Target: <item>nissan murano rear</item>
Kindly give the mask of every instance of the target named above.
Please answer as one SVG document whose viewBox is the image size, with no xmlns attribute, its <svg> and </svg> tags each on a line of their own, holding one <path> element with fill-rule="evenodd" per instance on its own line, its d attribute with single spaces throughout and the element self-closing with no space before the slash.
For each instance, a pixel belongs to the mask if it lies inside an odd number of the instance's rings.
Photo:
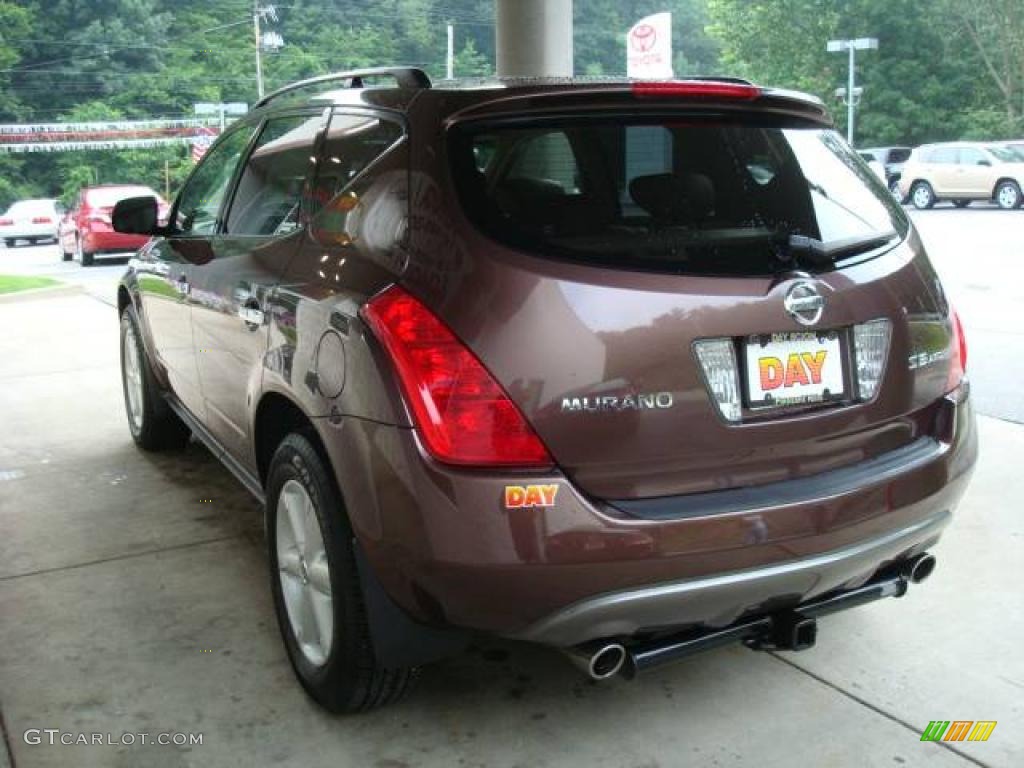
<svg viewBox="0 0 1024 768">
<path fill-rule="evenodd" d="M 474 631 L 532 641 L 565 651 L 594 679 L 625 675 L 726 642 L 795 651 L 813 645 L 820 616 L 882 597 L 902 595 L 935 568 L 934 547 L 964 491 L 977 453 L 962 328 L 911 222 L 884 185 L 834 131 L 820 101 L 727 79 L 659 83 L 487 82 L 468 88 L 434 88 L 414 70 L 391 70 L 398 88 L 364 88 L 360 72 L 274 97 L 247 119 L 253 137 L 235 152 L 236 171 L 208 235 L 234 244 L 205 262 L 193 237 L 183 253 L 212 287 L 246 285 L 224 293 L 228 319 L 200 335 L 206 292 L 190 299 L 201 386 L 192 392 L 144 342 L 168 315 L 166 297 L 137 290 L 138 276 L 126 276 L 122 303 L 129 335 L 168 412 L 132 408 L 127 373 L 126 395 L 137 441 L 145 418 L 180 421 L 211 445 L 266 504 L 272 588 L 286 646 L 301 682 L 324 707 L 351 711 L 390 701 L 404 689 L 414 666 L 455 650 Z M 249 203 L 260 170 L 287 169 L 295 207 Z M 278 215 L 264 241 L 248 241 L 229 230 L 237 208 Z M 238 354 L 203 378 L 212 347 L 237 325 L 250 365 L 237 371 Z M 308 107 L 309 125 L 260 139 L 277 114 Z M 225 399 L 229 373 L 245 378 L 234 399 Z M 273 159 L 308 140 L 292 166 Z M 240 413 L 234 432 L 222 424 L 233 411 Z M 171 220 L 189 223 L 178 203 Z"/>
</svg>

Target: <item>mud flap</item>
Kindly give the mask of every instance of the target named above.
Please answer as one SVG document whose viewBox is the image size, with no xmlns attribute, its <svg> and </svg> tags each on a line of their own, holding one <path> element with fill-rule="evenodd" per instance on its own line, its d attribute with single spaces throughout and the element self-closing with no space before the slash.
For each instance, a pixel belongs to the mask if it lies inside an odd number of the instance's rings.
<svg viewBox="0 0 1024 768">
<path fill-rule="evenodd" d="M 468 633 L 456 630 L 434 628 L 416 622 L 391 600 L 380 583 L 357 540 L 353 540 L 353 549 L 357 563 L 372 642 L 377 660 L 385 667 L 391 669 L 419 666 L 460 654 L 466 647 L 470 639 Z"/>
</svg>

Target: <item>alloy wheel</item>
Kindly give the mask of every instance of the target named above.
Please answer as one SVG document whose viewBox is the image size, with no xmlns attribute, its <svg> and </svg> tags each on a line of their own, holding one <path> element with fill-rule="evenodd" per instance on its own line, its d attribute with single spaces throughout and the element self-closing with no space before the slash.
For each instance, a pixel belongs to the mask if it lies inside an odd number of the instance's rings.
<svg viewBox="0 0 1024 768">
<path fill-rule="evenodd" d="M 282 594 L 293 636 L 306 659 L 314 666 L 319 667 L 325 664 L 330 654 L 334 631 L 334 614 L 329 565 L 323 538 L 313 502 L 304 486 L 292 478 L 284 484 L 279 495 L 276 513 L 276 553 Z"/>
<path fill-rule="evenodd" d="M 143 385 L 141 361 L 135 331 L 132 325 L 128 323 L 123 338 L 123 373 L 127 397 L 128 411 L 129 418 L 135 432 L 141 431 L 143 423 Z"/>
</svg>

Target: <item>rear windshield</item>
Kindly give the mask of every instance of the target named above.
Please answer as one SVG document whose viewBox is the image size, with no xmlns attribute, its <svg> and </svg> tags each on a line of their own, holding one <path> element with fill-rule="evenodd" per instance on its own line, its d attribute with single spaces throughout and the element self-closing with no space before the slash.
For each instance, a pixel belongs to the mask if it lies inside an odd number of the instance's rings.
<svg viewBox="0 0 1024 768">
<path fill-rule="evenodd" d="M 148 187 L 118 187 L 90 189 L 87 193 L 87 198 L 90 205 L 97 207 L 113 207 L 121 200 L 133 197 L 156 196 L 155 192 Z"/>
<path fill-rule="evenodd" d="M 902 210 L 864 162 L 831 130 L 704 122 L 682 119 L 633 121 L 590 119 L 561 123 L 464 127 L 454 130 L 450 146 L 453 174 L 464 210 L 480 229 L 502 243 L 536 254 L 622 267 L 693 274 L 767 274 L 796 266 L 831 269 L 832 263 L 800 264 L 802 255 L 793 243 L 813 237 L 816 246 L 841 244 L 844 259 L 858 252 L 849 245 L 863 240 L 876 250 L 882 240 L 905 235 L 909 224 Z"/>
<path fill-rule="evenodd" d="M 911 148 L 900 148 L 898 149 L 891 149 L 889 156 L 889 162 L 894 163 L 902 163 L 909 159 L 911 152 Z"/>
<path fill-rule="evenodd" d="M 51 199 L 36 199 L 16 202 L 10 206 L 7 213 L 13 215 L 27 215 L 37 213 L 53 213 L 56 208 L 56 201 Z"/>
</svg>

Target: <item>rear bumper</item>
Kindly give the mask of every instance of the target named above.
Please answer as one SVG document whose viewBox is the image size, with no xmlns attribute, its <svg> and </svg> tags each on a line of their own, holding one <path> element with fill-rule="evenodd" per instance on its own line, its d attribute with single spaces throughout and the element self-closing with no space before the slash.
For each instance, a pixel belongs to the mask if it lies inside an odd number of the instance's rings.
<svg viewBox="0 0 1024 768">
<path fill-rule="evenodd" d="M 38 225 L 26 224 L 17 224 L 12 226 L 0 227 L 0 239 L 54 238 L 57 237 L 57 224 L 42 224 Z"/>
<path fill-rule="evenodd" d="M 515 634 L 520 639 L 562 647 L 572 646 L 598 637 L 629 637 L 641 631 L 685 625 L 723 626 L 723 613 L 737 617 L 749 608 L 802 603 L 808 599 L 840 588 L 849 589 L 866 582 L 881 566 L 921 553 L 935 542 L 951 519 L 951 511 L 945 510 L 905 527 L 848 547 L 767 567 L 750 569 L 699 579 L 685 580 L 597 596 L 567 607 Z"/>
<path fill-rule="evenodd" d="M 149 237 L 144 235 L 125 234 L 111 231 L 98 231 L 86 230 L 81 233 L 83 251 L 91 253 L 114 251 L 137 251 L 148 242 Z"/>
<path fill-rule="evenodd" d="M 358 419 L 318 420 L 321 437 L 337 471 L 354 531 L 384 591 L 408 615 L 423 623 L 476 630 L 563 647 L 596 639 L 692 626 L 725 627 L 742 617 L 792 608 L 820 595 L 861 585 L 883 566 L 921 552 L 935 543 L 965 491 L 978 452 L 973 413 L 967 401 L 943 403 L 948 412 L 922 444 L 860 467 L 780 484 L 728 499 L 730 506 L 699 509 L 696 513 L 642 517 L 586 497 L 560 473 L 535 476 L 466 472 L 438 465 L 425 456 L 413 430 Z M 504 488 L 535 484 L 558 485 L 553 505 L 506 509 Z M 693 497 L 678 497 L 681 504 L 693 503 Z"/>
</svg>

